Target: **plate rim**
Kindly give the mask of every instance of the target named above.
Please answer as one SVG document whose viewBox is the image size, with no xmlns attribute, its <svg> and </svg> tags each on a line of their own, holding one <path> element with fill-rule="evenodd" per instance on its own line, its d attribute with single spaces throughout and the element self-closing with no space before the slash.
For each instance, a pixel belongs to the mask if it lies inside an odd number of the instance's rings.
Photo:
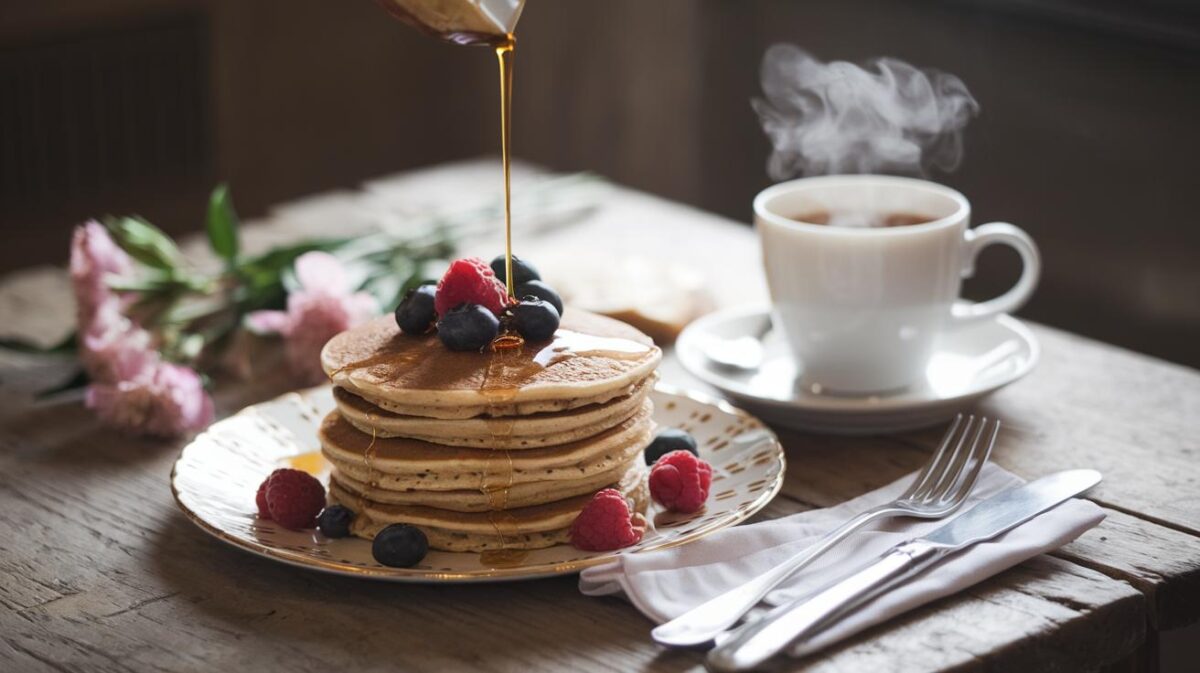
<svg viewBox="0 0 1200 673">
<path fill-rule="evenodd" d="M 655 385 L 654 392 L 685 398 L 755 422 L 768 433 L 771 446 L 777 450 L 779 470 L 771 484 L 744 510 L 733 512 L 730 518 L 702 527 L 688 536 L 651 547 L 625 552 L 617 550 L 613 553 L 562 563 L 545 563 L 534 566 L 516 566 L 505 568 L 481 568 L 481 572 L 455 572 L 415 570 L 403 568 L 365 567 L 323 560 L 233 536 L 206 520 L 186 504 L 181 496 L 178 483 L 178 471 L 185 454 L 216 425 L 229 419 L 251 413 L 259 406 L 276 402 L 292 396 L 305 400 L 308 396 L 330 388 L 329 384 L 289 392 L 244 407 L 211 425 L 184 445 L 173 464 L 170 475 L 171 493 L 177 507 L 191 522 L 211 536 L 238 549 L 291 566 L 341 576 L 405 583 L 425 584 L 495 582 L 529 580 L 574 574 L 586 568 L 610 562 L 626 554 L 638 554 L 679 547 L 702 539 L 716 532 L 739 524 L 765 508 L 781 491 L 787 472 L 786 452 L 776 432 L 762 420 L 725 400 L 712 395 L 659 382 Z"/>
<path fill-rule="evenodd" d="M 941 405 L 955 405 L 980 398 L 1024 378 L 1037 366 L 1041 356 L 1040 343 L 1029 327 L 1016 317 L 1006 314 L 999 314 L 992 317 L 995 322 L 1014 333 L 1028 346 L 1030 355 L 1026 365 L 1000 382 L 952 396 L 914 400 L 892 399 L 867 395 L 783 400 L 756 395 L 746 390 L 732 388 L 726 383 L 727 379 L 717 375 L 696 361 L 699 357 L 699 348 L 695 343 L 698 334 L 719 322 L 772 313 L 768 305 L 754 304 L 719 309 L 690 323 L 677 338 L 675 350 L 684 369 L 704 383 L 741 402 L 784 410 L 800 411 L 851 420 L 857 415 L 872 415 L 886 413 L 901 413 Z"/>
</svg>

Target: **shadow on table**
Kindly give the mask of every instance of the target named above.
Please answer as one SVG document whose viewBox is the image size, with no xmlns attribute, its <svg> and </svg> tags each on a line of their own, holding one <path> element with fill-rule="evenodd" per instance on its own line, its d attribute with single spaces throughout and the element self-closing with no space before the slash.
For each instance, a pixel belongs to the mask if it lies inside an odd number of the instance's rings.
<svg viewBox="0 0 1200 673">
<path fill-rule="evenodd" d="M 28 404 L 0 421 L 5 435 L 9 440 L 3 448 L 7 452 L 20 455 L 29 462 L 48 466 L 68 468 L 76 473 L 117 465 L 131 466 L 152 461 L 166 454 L 178 453 L 180 442 L 132 436 L 101 426 L 90 411 L 84 408 L 81 401 L 64 401 L 52 404 Z"/>
<path fill-rule="evenodd" d="M 466 585 L 423 585 L 391 583 L 322 574 L 258 557 L 210 538 L 176 511 L 165 520 L 149 546 L 148 571 L 159 576 L 168 589 L 187 597 L 182 619 L 222 640 L 240 641 L 239 668 L 260 659 L 275 662 L 301 655 L 317 664 L 357 669 L 438 670 L 450 667 L 575 670 L 581 660 L 591 661 L 595 668 L 638 669 L 653 660 L 656 671 L 695 669 L 701 656 L 693 652 L 661 652 L 648 636 L 650 624 L 629 605 L 619 600 L 586 598 L 578 592 L 574 576 L 524 582 Z"/>
</svg>

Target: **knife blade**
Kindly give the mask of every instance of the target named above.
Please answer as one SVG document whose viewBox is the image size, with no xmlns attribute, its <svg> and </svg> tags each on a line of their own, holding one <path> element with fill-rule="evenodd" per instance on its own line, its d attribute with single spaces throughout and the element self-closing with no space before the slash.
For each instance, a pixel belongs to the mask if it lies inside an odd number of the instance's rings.
<svg viewBox="0 0 1200 673">
<path fill-rule="evenodd" d="M 994 495 L 926 535 L 897 545 L 860 569 L 814 593 L 772 609 L 760 618 L 731 631 L 708 655 L 709 666 L 718 671 L 742 671 L 758 666 L 796 641 L 812 636 L 852 610 L 930 567 L 951 554 L 1004 533 L 1096 485 L 1102 479 L 1099 471 L 1083 469 L 1059 472 Z"/>
</svg>

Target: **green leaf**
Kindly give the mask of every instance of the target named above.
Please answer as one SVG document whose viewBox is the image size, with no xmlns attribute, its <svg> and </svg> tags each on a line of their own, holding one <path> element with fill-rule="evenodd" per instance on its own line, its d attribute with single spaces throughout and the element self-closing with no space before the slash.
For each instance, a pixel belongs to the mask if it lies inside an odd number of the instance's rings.
<svg viewBox="0 0 1200 673">
<path fill-rule="evenodd" d="M 152 294 L 191 292 L 208 293 L 213 292 L 213 280 L 189 274 L 153 271 L 133 277 L 123 277 L 111 278 L 106 282 L 109 288 L 118 292 L 134 292 Z"/>
<path fill-rule="evenodd" d="M 116 218 L 106 218 L 106 225 L 117 243 L 133 258 L 150 267 L 173 272 L 180 264 L 181 254 L 172 239 L 159 229 L 142 218 L 135 216 Z"/>
<path fill-rule="evenodd" d="M 352 239 L 318 239 L 272 249 L 260 255 L 240 261 L 235 270 L 242 282 L 233 294 L 239 311 L 246 312 L 260 309 L 283 308 L 286 297 L 284 276 L 291 273 L 292 267 L 297 257 L 311 251 L 333 251 L 349 243 Z"/>
<path fill-rule="evenodd" d="M 207 216 L 207 231 L 210 244 L 213 251 L 230 265 L 234 263 L 239 253 L 238 220 L 227 185 L 221 184 L 214 189 L 209 200 Z"/>
</svg>

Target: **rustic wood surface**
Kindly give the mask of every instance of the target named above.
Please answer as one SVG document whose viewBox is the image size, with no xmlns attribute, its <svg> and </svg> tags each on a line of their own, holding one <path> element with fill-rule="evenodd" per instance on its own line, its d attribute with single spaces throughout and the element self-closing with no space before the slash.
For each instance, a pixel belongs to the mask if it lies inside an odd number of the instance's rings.
<svg viewBox="0 0 1200 673">
<path fill-rule="evenodd" d="M 647 638 L 649 623 L 620 600 L 581 597 L 572 578 L 483 586 L 403 586 L 325 576 L 260 559 L 214 541 L 186 520 L 172 503 L 166 477 L 182 443 L 130 439 L 100 428 L 76 402 L 31 405 L 29 389 L 58 376 L 62 366 L 10 355 L 0 365 L 0 651 L 0 671 L 349 670 L 636 670 L 681 671 L 701 668 L 699 653 L 661 651 Z M 1090 495 L 1109 512 L 1106 521 L 1057 553 L 1032 560 L 962 593 L 924 607 L 787 668 L 808 671 L 1068 671 L 1152 666 L 1156 632 L 1200 622 L 1200 488 L 1196 456 L 1200 434 L 1200 373 L 1058 331 L 1034 325 L 1044 355 L 1034 374 L 985 401 L 980 408 L 1007 421 L 995 460 L 1025 478 L 1064 468 L 1090 466 L 1105 472 L 1105 482 Z M 527 256 L 639 254 L 721 272 L 713 294 L 722 306 L 765 297 L 755 240 L 747 228 L 642 194 L 616 189 L 590 219 L 528 238 Z M 784 492 L 759 517 L 774 517 L 842 501 L 895 479 L 925 461 L 939 430 L 853 439 L 781 432 L 790 460 Z M 326 230 L 371 227 L 366 211 L 414 212 L 495 192 L 495 166 L 487 163 L 443 167 L 372 183 L 361 193 L 339 193 L 288 205 L 248 235 L 251 247 Z M 61 273 L 38 269 L 0 283 L 0 327 L 48 341 L 67 328 L 72 310 Z M 217 404 L 223 414 L 280 392 L 282 382 L 269 380 L 220 386 Z M 663 379 L 676 384 L 698 385 L 669 357 Z M 472 242 L 467 249 L 490 254 L 498 244 L 493 240 Z"/>
</svg>

